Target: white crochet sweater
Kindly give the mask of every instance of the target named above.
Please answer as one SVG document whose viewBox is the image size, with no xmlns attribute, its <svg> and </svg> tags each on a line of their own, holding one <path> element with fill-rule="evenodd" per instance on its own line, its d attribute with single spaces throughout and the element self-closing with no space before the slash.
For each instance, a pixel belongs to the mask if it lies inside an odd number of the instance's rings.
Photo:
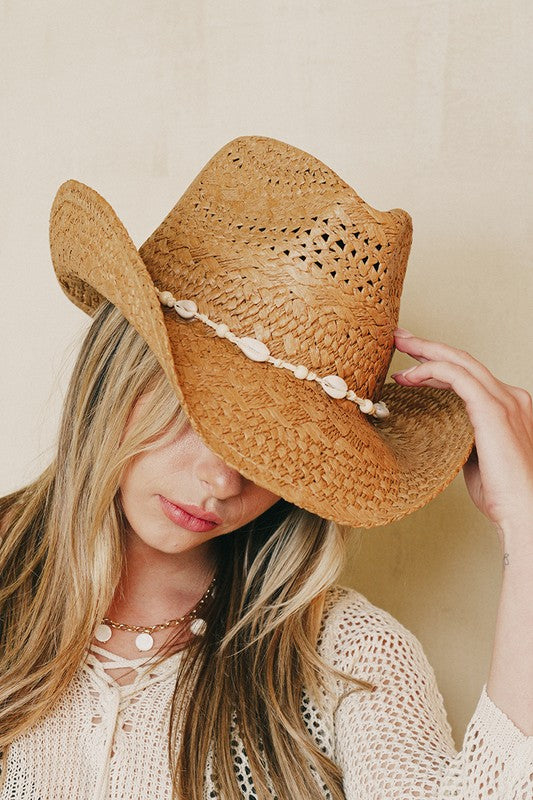
<svg viewBox="0 0 533 800">
<path fill-rule="evenodd" d="M 363 690 L 344 695 L 348 684 L 339 681 L 329 697 L 328 714 L 321 713 L 306 695 L 303 714 L 311 734 L 328 755 L 341 765 L 346 800 L 445 800 L 533 800 L 533 736 L 527 736 L 490 700 L 484 683 L 477 706 L 465 732 L 462 750 L 456 750 L 435 675 L 417 638 L 389 613 L 374 605 L 355 590 L 337 585 L 329 593 L 318 647 L 335 666 L 378 685 L 373 693 Z M 166 728 L 177 662 L 182 653 L 175 653 L 156 668 L 140 669 L 143 658 L 128 662 L 99 647 L 94 650 L 109 657 L 107 664 L 90 652 L 56 709 L 14 742 L 9 751 L 5 780 L 0 793 L 0 800 L 171 800 L 166 750 Z M 247 765 L 237 732 L 232 739 L 242 796 L 251 800 L 257 796 L 250 784 Z M 139 668 L 134 684 L 119 686 L 109 672 L 127 664 Z M 219 797 L 208 773 L 204 797 L 213 799 Z M 301 798 L 282 798 L 278 800 L 305 800 Z"/>
</svg>

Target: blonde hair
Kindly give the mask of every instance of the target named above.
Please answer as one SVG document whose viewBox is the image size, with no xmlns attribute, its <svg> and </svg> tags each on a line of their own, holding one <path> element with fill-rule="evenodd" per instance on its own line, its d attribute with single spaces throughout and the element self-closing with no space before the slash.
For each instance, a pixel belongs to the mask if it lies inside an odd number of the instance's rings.
<svg viewBox="0 0 533 800">
<path fill-rule="evenodd" d="M 110 606 L 123 569 L 125 519 L 118 495 L 121 474 L 133 457 L 175 437 L 187 419 L 157 360 L 143 339 L 111 303 L 104 301 L 96 312 L 80 350 L 66 394 L 54 460 L 34 482 L 0 499 L 0 520 L 3 532 L 0 548 L 0 742 L 4 774 L 10 742 L 51 711 L 68 686 L 85 657 L 96 626 Z M 313 800 L 323 797 L 309 765 L 315 768 L 334 800 L 343 799 L 341 770 L 318 748 L 307 731 L 300 710 L 302 689 L 318 700 L 328 675 L 349 681 L 360 689 L 375 689 L 372 684 L 338 672 L 319 657 L 316 647 L 326 595 L 342 568 L 347 529 L 282 500 L 250 523 L 215 540 L 220 550 L 218 597 L 228 598 L 226 604 L 212 603 L 206 614 L 207 632 L 188 647 L 177 674 L 168 734 L 168 754 L 175 797 L 201 800 L 208 753 L 212 745 L 216 779 L 222 795 L 229 800 L 241 798 L 229 742 L 235 713 L 258 799 L 270 798 L 268 775 L 278 797 L 303 797 Z M 153 401 L 122 439 L 126 423 L 137 398 L 153 389 Z M 172 641 L 159 651 L 159 661 L 172 649 Z M 185 702 L 194 689 L 195 703 Z"/>
</svg>

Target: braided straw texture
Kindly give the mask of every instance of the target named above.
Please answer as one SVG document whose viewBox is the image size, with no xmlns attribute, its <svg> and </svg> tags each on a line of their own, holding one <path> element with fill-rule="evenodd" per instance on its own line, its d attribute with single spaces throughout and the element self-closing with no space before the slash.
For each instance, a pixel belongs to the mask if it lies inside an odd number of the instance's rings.
<svg viewBox="0 0 533 800">
<path fill-rule="evenodd" d="M 384 384 L 392 355 L 402 287 L 412 236 L 411 217 L 400 208 L 384 212 L 371 208 L 336 173 L 309 153 L 269 137 L 246 136 L 232 140 L 213 156 L 139 251 L 109 204 L 95 191 L 73 179 L 62 184 L 53 203 L 50 220 L 50 243 L 54 267 L 63 290 L 78 307 L 91 314 L 105 296 L 116 304 L 154 350 L 193 425 L 209 447 L 248 478 L 312 512 L 344 524 L 368 527 L 385 524 L 419 509 L 445 488 L 462 467 L 472 448 L 473 432 L 462 400 L 453 391 Z M 182 320 L 173 309 L 161 307 L 154 285 L 180 299 L 191 299 L 214 321 L 226 323 L 237 336 L 251 336 L 265 342 L 273 356 L 304 365 L 321 376 L 339 374 L 359 396 L 384 400 L 392 414 L 385 420 L 368 419 L 350 400 L 329 398 L 317 383 L 298 380 L 286 370 L 247 359 L 239 349 L 199 321 Z"/>
</svg>

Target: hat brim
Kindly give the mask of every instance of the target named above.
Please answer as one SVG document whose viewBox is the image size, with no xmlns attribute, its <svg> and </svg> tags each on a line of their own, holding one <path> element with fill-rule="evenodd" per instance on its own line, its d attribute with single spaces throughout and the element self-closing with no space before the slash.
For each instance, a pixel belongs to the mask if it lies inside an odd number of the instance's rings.
<svg viewBox="0 0 533 800">
<path fill-rule="evenodd" d="M 50 242 L 53 265 L 62 289 L 72 302 L 91 316 L 105 297 L 118 307 L 155 353 L 192 425 L 208 447 L 247 478 L 311 512 L 345 525 L 370 528 L 397 520 L 421 508 L 447 487 L 463 466 L 475 444 L 473 431 L 463 400 L 451 390 L 385 384 L 381 397 L 390 409 L 390 416 L 382 421 L 367 417 L 352 401 L 331 399 L 316 382 L 302 381 L 268 363 L 251 361 L 232 343 L 198 320 L 182 320 L 173 309 L 161 307 L 150 272 L 120 220 L 105 199 L 87 185 L 71 180 L 60 185 L 50 214 Z"/>
</svg>

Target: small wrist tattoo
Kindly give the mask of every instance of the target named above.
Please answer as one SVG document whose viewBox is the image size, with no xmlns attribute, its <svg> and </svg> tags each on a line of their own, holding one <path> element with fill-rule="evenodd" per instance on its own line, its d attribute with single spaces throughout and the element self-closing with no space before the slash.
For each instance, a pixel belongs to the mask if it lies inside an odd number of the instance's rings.
<svg viewBox="0 0 533 800">
<path fill-rule="evenodd" d="M 504 566 L 508 566 L 509 564 L 509 553 L 504 553 L 503 560 L 503 564 Z"/>
</svg>

